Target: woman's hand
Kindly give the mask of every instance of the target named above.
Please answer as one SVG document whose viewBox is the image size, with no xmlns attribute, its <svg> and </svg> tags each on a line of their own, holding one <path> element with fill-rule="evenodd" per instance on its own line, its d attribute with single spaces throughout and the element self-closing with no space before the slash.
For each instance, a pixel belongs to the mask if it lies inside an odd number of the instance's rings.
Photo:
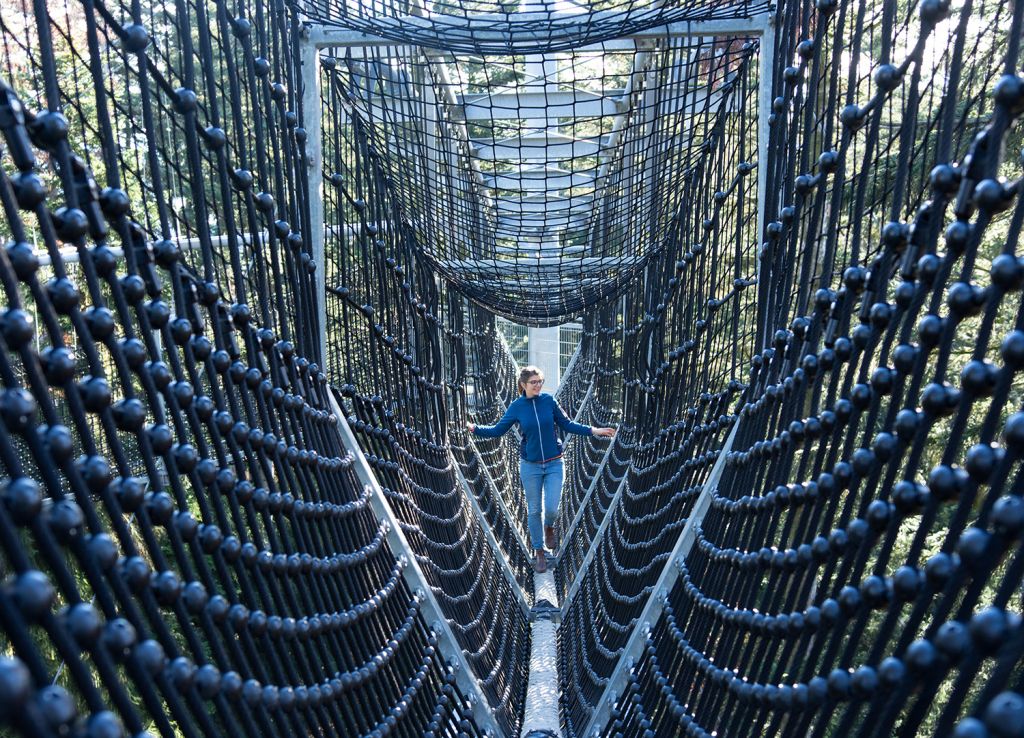
<svg viewBox="0 0 1024 738">
<path fill-rule="evenodd" d="M 598 437 L 610 438 L 614 437 L 616 433 L 616 429 L 611 427 L 592 427 L 591 430 L 593 436 Z"/>
<path fill-rule="evenodd" d="M 466 422 L 466 428 L 470 433 L 474 433 L 476 428 L 475 424 L 470 422 Z"/>
</svg>

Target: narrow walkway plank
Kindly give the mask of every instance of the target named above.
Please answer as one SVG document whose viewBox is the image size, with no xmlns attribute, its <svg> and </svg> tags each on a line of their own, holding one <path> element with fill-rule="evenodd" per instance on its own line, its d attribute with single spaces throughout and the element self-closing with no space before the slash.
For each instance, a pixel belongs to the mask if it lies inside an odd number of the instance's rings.
<svg viewBox="0 0 1024 738">
<path fill-rule="evenodd" d="M 553 562 L 549 562 L 549 569 L 543 574 L 535 574 L 535 596 L 534 619 L 532 627 L 531 658 L 524 717 L 521 732 L 521 738 L 560 738 L 559 701 L 559 685 L 557 669 L 557 630 L 558 598 L 553 573 Z"/>
</svg>

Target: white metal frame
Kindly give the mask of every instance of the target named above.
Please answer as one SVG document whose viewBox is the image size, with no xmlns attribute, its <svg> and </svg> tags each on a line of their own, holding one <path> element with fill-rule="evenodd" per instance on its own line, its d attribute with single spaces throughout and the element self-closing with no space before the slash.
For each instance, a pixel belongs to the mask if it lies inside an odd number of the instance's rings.
<svg viewBox="0 0 1024 738">
<path fill-rule="evenodd" d="M 346 29 L 307 24 L 301 47 L 303 124 L 307 131 L 306 149 L 310 191 L 311 249 L 316 265 L 316 289 L 320 318 L 320 361 L 326 360 L 326 281 L 324 229 L 315 225 L 323 220 L 322 178 L 323 164 L 319 58 L 321 49 L 331 47 L 400 46 L 404 43 Z M 739 425 L 737 421 L 657 582 L 582 735 L 594 735 L 605 722 L 641 650 L 647 634 L 662 611 L 667 594 L 679 576 L 679 564 L 693 545 L 697 530 L 714 494 Z M 774 62 L 774 14 L 767 13 L 747 18 L 671 24 L 629 34 L 627 43 L 670 36 L 757 36 L 761 37 L 758 120 L 758 236 L 764 233 L 769 129 Z M 474 713 L 479 723 L 498 735 L 502 734 L 448 624 L 393 515 L 339 408 L 333 403 L 343 439 L 356 456 L 359 477 L 375 491 L 371 498 L 377 513 L 391 523 L 388 538 L 395 551 L 407 552 L 406 578 L 424 597 L 424 615 L 434 619 L 443 651 L 458 665 L 457 678 L 460 686 L 474 701 Z M 451 23 L 451 30 L 471 32 L 471 25 L 486 18 Z M 425 18 L 413 16 L 393 21 L 397 26 L 422 25 Z M 602 474 L 614 444 L 610 444 L 597 474 Z M 600 539 L 600 530 L 591 545 L 587 560 L 591 559 Z M 579 585 L 578 578 L 565 601 L 567 606 Z M 592 483 L 584 500 L 584 506 L 596 486 Z M 516 20 L 525 23 L 529 14 L 521 13 Z M 624 476 L 615 498 L 627 480 Z"/>
<path fill-rule="evenodd" d="M 320 77 L 318 60 L 320 49 L 328 48 L 390 46 L 407 46 L 407 43 L 344 28 L 306 22 L 301 47 L 303 93 L 302 98 L 303 120 L 308 136 L 306 149 L 310 174 L 309 178 L 311 218 L 323 218 L 322 181 L 322 153 L 319 84 Z M 757 232 L 762 233 L 765 220 L 763 210 L 764 188 L 767 182 L 767 120 L 771 110 L 770 94 L 773 64 L 774 26 L 771 12 L 750 17 L 709 21 L 673 23 L 629 34 L 613 43 L 638 48 L 660 38 L 673 37 L 760 36 L 762 40 L 760 78 L 762 90 L 768 90 L 759 100 L 758 160 L 759 207 Z M 454 32 L 472 32 L 473 28 L 488 24 L 488 16 L 481 15 L 468 19 L 434 16 L 427 18 L 421 12 L 406 17 L 381 21 L 399 28 L 422 26 L 427 22 L 445 27 Z M 316 274 L 317 297 L 322 306 L 326 296 L 323 232 L 314 227 L 311 236 L 312 253 L 318 266 Z M 552 22 L 556 17 L 566 21 L 572 14 L 517 13 L 516 24 L 530 22 L 533 14 Z M 478 264 L 466 263 L 465 267 L 492 268 L 499 274 L 506 263 L 482 261 Z M 320 336 L 321 360 L 326 356 L 326 324 L 321 320 Z M 639 51 L 638 67 L 630 77 L 631 84 L 638 73 L 642 75 L 647 52 Z M 452 91 L 451 85 L 445 84 L 443 88 L 447 103 L 461 108 Z M 507 263 L 508 268 L 515 268 L 518 262 L 534 265 L 530 259 Z M 493 22 L 500 23 L 504 18 L 496 15 Z M 586 16 L 596 18 L 603 14 L 599 12 Z M 619 114 L 624 121 L 628 109 Z M 607 268 L 612 265 L 602 264 L 598 268 Z"/>
<path fill-rule="evenodd" d="M 302 123 L 307 133 L 305 145 L 308 180 L 311 253 L 316 269 L 314 276 L 316 302 L 319 313 L 318 339 L 319 357 L 322 369 L 326 370 L 327 349 L 326 280 L 327 269 L 325 241 L 325 229 L 316 224 L 324 223 L 322 115 L 320 84 L 320 52 L 318 47 L 307 40 L 300 44 L 300 59 L 302 68 L 301 89 Z"/>
<path fill-rule="evenodd" d="M 624 39 L 655 39 L 670 36 L 726 36 L 759 35 L 764 34 L 770 13 L 765 13 L 743 18 L 731 18 L 714 20 L 670 23 L 626 34 Z M 408 45 L 408 41 L 398 41 L 371 34 L 339 27 L 311 23 L 307 24 L 308 42 L 320 47 L 369 46 L 397 46 Z M 498 24 L 507 23 L 507 16 L 489 16 L 485 14 L 474 14 L 471 18 L 431 16 L 429 22 L 435 25 L 443 25 L 455 30 L 473 31 L 474 26 L 486 25 L 489 21 Z M 390 25 L 398 29 L 424 25 L 426 19 L 421 16 L 409 16 L 387 20 L 381 19 L 381 25 Z M 534 21 L 550 23 L 559 18 L 557 13 L 515 13 L 516 21 L 524 23 Z M 576 16 L 588 19 L 601 17 L 602 12 Z M 584 48 L 601 48 L 601 44 L 592 44 Z"/>
</svg>

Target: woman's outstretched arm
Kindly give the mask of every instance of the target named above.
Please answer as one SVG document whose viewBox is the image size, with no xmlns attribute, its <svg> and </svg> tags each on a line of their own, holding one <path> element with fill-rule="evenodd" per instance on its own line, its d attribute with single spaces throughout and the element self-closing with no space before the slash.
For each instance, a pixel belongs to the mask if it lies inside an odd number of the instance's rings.
<svg viewBox="0 0 1024 738">
<path fill-rule="evenodd" d="M 615 433 L 615 429 L 611 428 L 601 428 L 586 426 L 575 422 L 569 419 L 557 403 L 554 403 L 554 420 L 564 431 L 581 435 L 590 435 L 604 437 L 612 437 Z"/>
<path fill-rule="evenodd" d="M 491 426 L 478 425 L 471 423 L 467 423 L 467 429 L 472 433 L 480 437 L 491 438 L 499 437 L 508 432 L 517 421 L 515 414 L 510 406 L 499 421 L 495 425 Z"/>
</svg>

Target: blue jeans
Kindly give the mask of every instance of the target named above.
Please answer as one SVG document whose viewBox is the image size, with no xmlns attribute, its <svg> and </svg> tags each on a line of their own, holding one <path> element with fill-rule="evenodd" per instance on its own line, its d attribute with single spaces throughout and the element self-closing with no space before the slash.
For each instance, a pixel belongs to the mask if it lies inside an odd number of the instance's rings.
<svg viewBox="0 0 1024 738">
<path fill-rule="evenodd" d="M 537 550 L 544 548 L 544 539 L 541 521 L 541 508 L 543 492 L 544 526 L 553 526 L 556 517 L 564 474 L 563 462 L 561 458 L 545 462 L 532 462 L 521 460 L 520 465 L 521 480 L 524 488 L 527 505 L 527 520 L 532 548 Z"/>
</svg>

